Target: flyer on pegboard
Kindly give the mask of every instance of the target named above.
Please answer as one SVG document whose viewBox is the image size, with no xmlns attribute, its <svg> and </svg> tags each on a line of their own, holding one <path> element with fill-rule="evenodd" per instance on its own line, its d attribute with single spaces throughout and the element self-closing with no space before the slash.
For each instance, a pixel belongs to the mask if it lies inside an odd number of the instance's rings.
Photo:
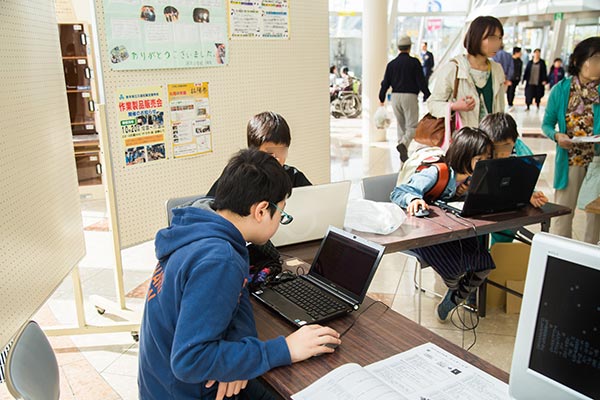
<svg viewBox="0 0 600 400">
<path fill-rule="evenodd" d="M 142 87 L 118 89 L 118 119 L 124 151 L 125 166 L 131 166 L 165 159 L 165 140 L 163 86 L 148 86 Z"/>
<path fill-rule="evenodd" d="M 212 150 L 211 121 L 209 103 L 209 82 L 203 82 L 199 83 L 168 84 L 168 99 L 171 123 L 171 134 L 174 158 L 180 158 L 193 156 L 213 151 Z"/>
<path fill-rule="evenodd" d="M 229 38 L 279 39 L 289 39 L 289 0 L 229 0 Z"/>
</svg>

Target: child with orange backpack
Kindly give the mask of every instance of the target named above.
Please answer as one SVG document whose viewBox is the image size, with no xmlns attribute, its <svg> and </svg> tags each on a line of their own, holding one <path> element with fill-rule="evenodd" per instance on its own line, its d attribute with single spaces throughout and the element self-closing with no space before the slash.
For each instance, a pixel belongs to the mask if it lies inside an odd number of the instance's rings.
<svg viewBox="0 0 600 400">
<path fill-rule="evenodd" d="M 443 160 L 443 165 L 436 164 L 415 173 L 410 178 L 407 183 L 399 184 L 390 195 L 391 201 L 407 210 L 408 215 L 414 215 L 420 209 L 426 210 L 430 208 L 425 199 L 432 202 L 438 199 L 449 200 L 464 193 L 468 186 L 468 180 L 472 174 L 477 161 L 491 158 L 493 143 L 482 130 L 474 128 L 463 128 L 456 132 Z M 442 322 L 446 321 L 452 310 L 468 299 L 468 303 L 474 302 L 472 298 L 476 290 L 483 282 L 495 265 L 486 247 L 475 237 L 414 249 L 412 250 L 430 264 L 443 279 L 448 288 L 447 293 L 437 307 L 436 316 Z M 431 195 L 435 187 L 441 182 L 446 186 Z M 444 171 L 447 165 L 448 178 L 444 181 L 440 174 Z"/>
</svg>

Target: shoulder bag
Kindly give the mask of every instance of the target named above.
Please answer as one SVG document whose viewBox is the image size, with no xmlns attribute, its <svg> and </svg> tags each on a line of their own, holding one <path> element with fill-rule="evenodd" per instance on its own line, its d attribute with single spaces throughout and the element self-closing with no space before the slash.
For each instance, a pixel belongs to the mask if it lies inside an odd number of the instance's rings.
<svg viewBox="0 0 600 400">
<path fill-rule="evenodd" d="M 428 113 L 418 122 L 416 129 L 414 140 L 423 145 L 440 147 L 446 150 L 450 142 L 451 134 L 456 130 L 460 128 L 460 118 L 458 114 L 451 112 L 449 103 L 448 107 L 446 117 L 437 118 Z M 458 90 L 458 63 L 454 60 L 450 60 L 457 65 L 454 82 L 454 86 L 451 100 L 456 98 Z"/>
</svg>

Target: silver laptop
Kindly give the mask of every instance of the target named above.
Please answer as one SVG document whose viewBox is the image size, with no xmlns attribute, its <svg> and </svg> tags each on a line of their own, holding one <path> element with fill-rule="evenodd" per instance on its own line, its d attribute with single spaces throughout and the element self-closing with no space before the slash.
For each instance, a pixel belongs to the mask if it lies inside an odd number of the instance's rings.
<svg viewBox="0 0 600 400">
<path fill-rule="evenodd" d="M 343 181 L 332 183 L 294 188 L 290 197 L 286 203 L 285 212 L 293 216 L 293 221 L 287 225 L 281 225 L 270 241 L 276 246 L 281 246 L 309 241 L 323 238 L 330 225 L 342 229 L 344 222 L 351 181 Z"/>
</svg>

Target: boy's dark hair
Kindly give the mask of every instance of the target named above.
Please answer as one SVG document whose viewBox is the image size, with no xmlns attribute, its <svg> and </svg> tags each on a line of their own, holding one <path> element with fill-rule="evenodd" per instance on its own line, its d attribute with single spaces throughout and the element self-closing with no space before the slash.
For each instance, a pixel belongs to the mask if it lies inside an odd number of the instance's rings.
<svg viewBox="0 0 600 400">
<path fill-rule="evenodd" d="M 247 125 L 247 143 L 249 148 L 254 148 L 258 149 L 263 143 L 268 142 L 279 144 L 283 144 L 289 148 L 291 141 L 290 129 L 285 119 L 280 114 L 268 111 L 257 114 L 250 119 Z"/>
<path fill-rule="evenodd" d="M 342 69 L 342 73 L 347 74 L 348 74 L 349 70 L 350 69 L 346 66 L 345 65 Z"/>
<path fill-rule="evenodd" d="M 595 55 L 600 52 L 600 36 L 594 36 L 586 39 L 580 42 L 575 48 L 569 58 L 568 73 L 572 76 L 577 76 L 580 72 L 583 65 L 587 60 Z"/>
<path fill-rule="evenodd" d="M 241 216 L 246 216 L 250 214 L 251 206 L 262 201 L 266 201 L 277 204 L 291 195 L 292 184 L 288 175 L 284 169 L 274 157 L 256 149 L 243 149 L 230 159 L 219 180 L 213 204 L 213 210 L 229 210 Z M 270 206 L 271 217 L 276 211 L 275 207 Z"/>
<path fill-rule="evenodd" d="M 473 170 L 471 165 L 472 159 L 476 156 L 487 153 L 491 153 L 493 143 L 486 133 L 480 129 L 474 128 L 464 127 L 453 135 L 453 140 L 448 149 L 445 158 L 445 162 L 457 173 L 472 174 Z"/>
<path fill-rule="evenodd" d="M 558 61 L 562 62 L 563 60 L 560 58 L 555 58 L 553 62 L 553 63 Z"/>
<path fill-rule="evenodd" d="M 468 53 L 475 56 L 482 55 L 481 48 L 482 41 L 495 33 L 497 28 L 500 32 L 500 36 L 504 35 L 503 27 L 500 21 L 496 18 L 492 16 L 481 16 L 472 21 L 465 36 L 463 44 Z"/>
<path fill-rule="evenodd" d="M 537 52 L 541 53 L 541 49 L 539 48 L 537 48 L 533 50 L 533 53 Z"/>
<path fill-rule="evenodd" d="M 512 54 L 514 55 L 522 51 L 522 48 L 520 47 L 513 47 L 513 49 Z"/>
<path fill-rule="evenodd" d="M 519 136 L 516 123 L 513 117 L 506 113 L 495 113 L 493 114 L 489 114 L 479 123 L 479 128 L 485 132 L 494 143 L 504 141 L 509 139 L 515 142 Z"/>
<path fill-rule="evenodd" d="M 337 69 L 336 65 L 331 65 L 329 70 L 330 72 L 331 73 L 335 73 L 333 72 Z"/>
</svg>

